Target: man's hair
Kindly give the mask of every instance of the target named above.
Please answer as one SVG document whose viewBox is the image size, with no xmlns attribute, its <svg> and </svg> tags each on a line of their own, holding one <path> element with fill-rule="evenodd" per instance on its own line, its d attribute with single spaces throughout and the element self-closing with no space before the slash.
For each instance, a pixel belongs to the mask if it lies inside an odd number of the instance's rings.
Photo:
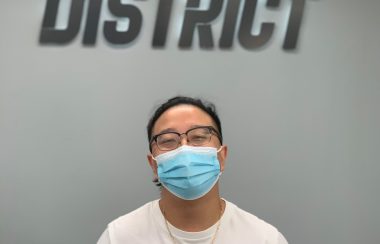
<svg viewBox="0 0 380 244">
<path fill-rule="evenodd" d="M 151 145 L 150 143 L 153 135 L 152 134 L 153 128 L 156 122 L 161 115 L 170 108 L 180 105 L 192 105 L 199 108 L 203 111 L 207 113 L 212 119 L 216 126 L 220 136 L 220 141 L 222 144 L 222 132 L 221 123 L 216 111 L 215 105 L 213 103 L 197 98 L 188 97 L 184 96 L 177 96 L 171 98 L 157 108 L 150 119 L 147 126 L 147 132 L 149 144 L 149 148 L 151 152 Z"/>
</svg>

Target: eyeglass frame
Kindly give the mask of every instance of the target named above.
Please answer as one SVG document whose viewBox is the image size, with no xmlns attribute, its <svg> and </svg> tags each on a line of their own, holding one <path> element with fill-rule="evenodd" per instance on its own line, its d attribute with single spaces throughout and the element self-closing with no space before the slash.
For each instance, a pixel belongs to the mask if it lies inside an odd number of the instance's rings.
<svg viewBox="0 0 380 244">
<path fill-rule="evenodd" d="M 218 139 L 221 144 L 222 144 L 222 137 L 218 131 L 217 129 L 216 129 L 212 126 L 198 126 L 196 127 L 190 128 L 190 129 L 183 133 L 181 133 L 173 131 L 167 132 L 163 132 L 153 136 L 149 143 L 149 147 L 151 152 L 152 150 L 152 143 L 155 142 L 158 149 L 162 151 L 170 151 L 176 149 L 181 144 L 181 140 L 175 148 L 168 150 L 164 150 L 160 149 L 157 143 L 157 138 L 162 135 L 170 133 L 175 134 L 177 134 L 180 139 L 182 135 L 186 135 L 186 139 L 188 139 L 188 133 L 193 130 L 203 128 L 208 129 L 211 135 L 210 134 L 210 139 L 211 141 L 211 136 L 213 135 L 217 136 Z"/>
</svg>

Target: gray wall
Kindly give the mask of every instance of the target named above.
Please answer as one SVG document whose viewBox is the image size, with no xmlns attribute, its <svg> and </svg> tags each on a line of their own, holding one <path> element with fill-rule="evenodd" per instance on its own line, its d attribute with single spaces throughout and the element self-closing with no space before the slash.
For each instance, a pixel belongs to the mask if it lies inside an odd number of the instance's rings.
<svg viewBox="0 0 380 244">
<path fill-rule="evenodd" d="M 380 0 L 329 0 L 307 1 L 297 52 L 285 52 L 281 49 L 284 26 L 281 22 L 286 16 L 290 1 L 283 1 L 280 11 L 260 9 L 261 19 L 274 20 L 280 23 L 272 42 L 263 49 L 252 51 L 245 50 L 236 41 L 231 51 L 220 50 L 204 51 L 199 48 L 197 36 L 193 50 L 184 51 L 177 48 L 178 34 L 181 21 L 174 22 L 170 28 L 167 46 L 164 50 L 152 50 L 151 43 L 157 1 L 134 2 L 144 13 L 143 29 L 137 41 L 129 47 L 111 47 L 99 32 L 97 47 L 90 48 L 81 46 L 82 34 L 67 46 L 39 46 L 38 41 L 46 0 L 23 1 L 1 0 L 0 9 L 0 244 L 74 244 L 95 243 L 108 222 L 159 196 L 158 191 L 151 182 L 152 175 L 146 160 L 147 148 L 145 126 L 154 106 L 171 96 L 181 94 L 200 96 L 217 103 L 223 124 L 225 140 L 230 152 L 225 173 L 221 180 L 222 193 L 224 197 L 278 227 L 291 243 L 308 244 L 380 244 L 379 178 L 380 166 L 380 47 L 379 16 Z M 176 1 L 174 18 L 182 19 L 184 1 Z M 214 35 L 219 36 L 222 18 L 214 23 Z M 58 25 L 64 26 L 66 14 L 61 14 Z M 102 20 L 109 18 L 109 13 L 103 11 Z M 63 9 L 70 1 L 62 1 Z"/>
</svg>

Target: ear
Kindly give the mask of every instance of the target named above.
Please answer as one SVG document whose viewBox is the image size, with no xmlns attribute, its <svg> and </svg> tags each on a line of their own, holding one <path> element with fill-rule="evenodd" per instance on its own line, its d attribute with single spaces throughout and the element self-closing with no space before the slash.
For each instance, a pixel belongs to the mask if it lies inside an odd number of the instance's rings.
<svg viewBox="0 0 380 244">
<path fill-rule="evenodd" d="M 149 164 L 152 170 L 155 177 L 156 178 L 158 178 L 157 171 L 157 163 L 155 159 L 153 159 L 153 155 L 152 154 L 148 154 L 147 157 Z"/>
<path fill-rule="evenodd" d="M 221 172 L 223 172 L 225 167 L 225 162 L 227 157 L 228 151 L 228 149 L 226 145 L 222 145 L 222 147 L 220 151 L 218 153 L 218 159 L 220 164 L 220 168 Z"/>
</svg>

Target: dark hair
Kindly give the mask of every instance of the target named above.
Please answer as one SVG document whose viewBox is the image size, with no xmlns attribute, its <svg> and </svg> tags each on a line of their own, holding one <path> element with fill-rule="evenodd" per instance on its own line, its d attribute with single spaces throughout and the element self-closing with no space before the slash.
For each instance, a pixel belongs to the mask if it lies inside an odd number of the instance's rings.
<svg viewBox="0 0 380 244">
<path fill-rule="evenodd" d="M 217 127 L 216 129 L 219 133 L 219 139 L 222 144 L 222 132 L 221 123 L 216 111 L 215 105 L 207 101 L 202 100 L 198 98 L 195 98 L 183 96 L 177 96 L 172 98 L 171 98 L 157 108 L 152 116 L 149 121 L 147 127 L 147 131 L 149 144 L 149 148 L 151 151 L 151 144 L 150 144 L 152 137 L 152 131 L 155 124 L 159 117 L 168 109 L 178 105 L 186 104 L 195 106 L 199 108 L 208 114 L 212 119 Z"/>
</svg>

